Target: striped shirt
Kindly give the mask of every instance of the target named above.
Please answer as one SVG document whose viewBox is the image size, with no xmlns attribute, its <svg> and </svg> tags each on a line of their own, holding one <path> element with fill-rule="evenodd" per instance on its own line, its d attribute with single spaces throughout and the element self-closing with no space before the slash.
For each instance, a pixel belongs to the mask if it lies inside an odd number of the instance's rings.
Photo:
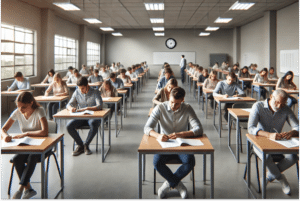
<svg viewBox="0 0 300 201">
<path fill-rule="evenodd" d="M 253 135 L 257 135 L 258 131 L 262 130 L 268 132 L 275 133 L 281 133 L 283 127 L 286 121 L 288 121 L 291 126 L 293 131 L 294 130 L 299 131 L 299 125 L 298 120 L 292 111 L 288 106 L 285 106 L 277 111 L 273 113 L 269 107 L 268 101 L 270 100 L 269 98 L 264 101 L 260 101 L 255 103 L 252 107 L 249 117 L 248 126 L 248 132 Z"/>
<path fill-rule="evenodd" d="M 216 87 L 213 92 L 213 96 L 218 96 L 218 94 L 220 91 L 222 95 L 229 94 L 227 95 L 231 96 L 235 95 L 235 91 L 237 91 L 240 96 L 246 96 L 246 95 L 240 87 L 236 82 L 234 82 L 230 85 L 228 84 L 226 80 L 225 80 L 218 82 L 218 83 Z"/>
<path fill-rule="evenodd" d="M 98 109 L 102 109 L 103 102 L 99 91 L 90 87 L 89 88 L 89 92 L 88 90 L 87 94 L 82 94 L 80 90 L 77 88 L 73 94 L 71 99 L 67 105 L 67 107 L 71 106 L 76 108 L 77 104 L 79 108 L 79 109 L 88 107 L 92 107 L 97 106 Z"/>
<path fill-rule="evenodd" d="M 193 109 L 188 103 L 181 103 L 181 105 L 178 110 L 174 112 L 169 105 L 169 101 L 166 101 L 161 104 L 156 106 L 153 110 L 144 128 L 144 132 L 146 135 L 150 135 L 150 132 L 155 128 L 157 123 L 159 122 L 161 127 L 161 134 L 163 134 L 168 135 L 173 133 L 176 132 L 188 131 L 188 124 L 190 123 L 191 127 L 191 131 L 193 131 L 195 136 L 202 136 L 203 132 L 203 130 L 202 126 Z"/>
</svg>

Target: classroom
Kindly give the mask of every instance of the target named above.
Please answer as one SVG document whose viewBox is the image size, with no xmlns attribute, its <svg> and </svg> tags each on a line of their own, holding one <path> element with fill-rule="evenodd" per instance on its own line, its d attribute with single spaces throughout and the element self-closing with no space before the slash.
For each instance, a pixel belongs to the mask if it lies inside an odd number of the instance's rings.
<svg viewBox="0 0 300 201">
<path fill-rule="evenodd" d="M 299 199 L 299 0 L 1 0 L 1 199 L 267 199 Z"/>
</svg>

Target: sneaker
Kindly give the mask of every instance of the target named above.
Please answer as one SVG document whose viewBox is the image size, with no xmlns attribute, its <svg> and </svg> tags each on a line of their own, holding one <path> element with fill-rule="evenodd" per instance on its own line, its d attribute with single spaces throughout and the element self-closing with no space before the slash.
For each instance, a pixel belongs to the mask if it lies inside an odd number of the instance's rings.
<svg viewBox="0 0 300 201">
<path fill-rule="evenodd" d="M 166 193 L 168 193 L 170 190 L 170 186 L 168 182 L 169 181 L 165 181 L 162 186 L 158 189 L 158 195 L 159 199 L 161 199 L 165 197 Z"/>
<path fill-rule="evenodd" d="M 180 181 L 176 187 L 175 187 L 179 192 L 182 198 L 182 199 L 186 199 L 187 197 L 187 190 L 183 183 Z"/>
<path fill-rule="evenodd" d="M 12 199 L 21 199 L 23 192 L 24 191 L 17 190 L 13 196 Z"/>
<path fill-rule="evenodd" d="M 89 145 L 85 144 L 84 147 L 84 151 L 86 155 L 91 155 L 92 153 L 90 149 L 89 150 Z"/>
<path fill-rule="evenodd" d="M 74 150 L 72 154 L 74 156 L 77 156 L 83 153 L 84 151 L 84 146 L 82 146 L 78 145 L 76 149 L 75 148 L 75 152 Z"/>
<path fill-rule="evenodd" d="M 291 190 L 288 182 L 286 178 L 282 173 L 280 179 L 276 179 L 281 183 L 282 189 L 282 191 L 287 195 L 289 195 L 291 192 Z"/>
<path fill-rule="evenodd" d="M 33 189 L 28 189 L 27 191 L 26 189 L 22 198 L 23 199 L 29 199 L 37 194 L 37 192 Z"/>
</svg>

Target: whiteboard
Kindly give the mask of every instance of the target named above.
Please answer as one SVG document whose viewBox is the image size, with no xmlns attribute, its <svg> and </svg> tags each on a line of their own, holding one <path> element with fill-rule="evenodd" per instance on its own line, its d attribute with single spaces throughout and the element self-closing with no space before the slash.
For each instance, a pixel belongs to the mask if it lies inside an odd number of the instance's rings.
<svg viewBox="0 0 300 201">
<path fill-rule="evenodd" d="M 187 63 L 190 62 L 196 63 L 196 53 L 194 52 L 153 52 L 153 64 L 156 65 L 163 65 L 164 62 L 166 62 L 170 64 L 170 65 L 175 64 L 175 65 L 179 65 L 181 60 L 181 55 L 185 55 L 185 60 L 186 58 Z"/>
<path fill-rule="evenodd" d="M 280 50 L 280 71 L 281 73 L 285 73 L 288 71 L 293 71 L 294 73 L 294 75 L 299 76 L 299 50 Z"/>
</svg>

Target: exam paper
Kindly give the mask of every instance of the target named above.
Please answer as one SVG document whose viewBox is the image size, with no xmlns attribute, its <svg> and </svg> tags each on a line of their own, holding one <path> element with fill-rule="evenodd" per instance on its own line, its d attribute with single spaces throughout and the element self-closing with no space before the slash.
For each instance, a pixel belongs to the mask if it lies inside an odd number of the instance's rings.
<svg viewBox="0 0 300 201">
<path fill-rule="evenodd" d="M 292 138 L 289 140 L 272 140 L 288 148 L 296 147 L 299 146 L 299 138 Z"/>
<path fill-rule="evenodd" d="M 110 100 L 112 98 L 110 97 L 106 97 L 102 98 L 102 100 Z"/>
<path fill-rule="evenodd" d="M 244 108 L 242 110 L 249 112 L 251 112 L 252 108 L 246 108 L 248 109 Z"/>
<path fill-rule="evenodd" d="M 38 146 L 42 144 L 45 139 L 36 139 L 28 137 L 23 137 L 25 138 L 17 139 L 12 139 L 11 142 L 6 142 L 3 140 L 1 140 L 1 146 L 4 147 L 8 147 L 17 146 L 21 144 L 34 145 Z"/>
</svg>

